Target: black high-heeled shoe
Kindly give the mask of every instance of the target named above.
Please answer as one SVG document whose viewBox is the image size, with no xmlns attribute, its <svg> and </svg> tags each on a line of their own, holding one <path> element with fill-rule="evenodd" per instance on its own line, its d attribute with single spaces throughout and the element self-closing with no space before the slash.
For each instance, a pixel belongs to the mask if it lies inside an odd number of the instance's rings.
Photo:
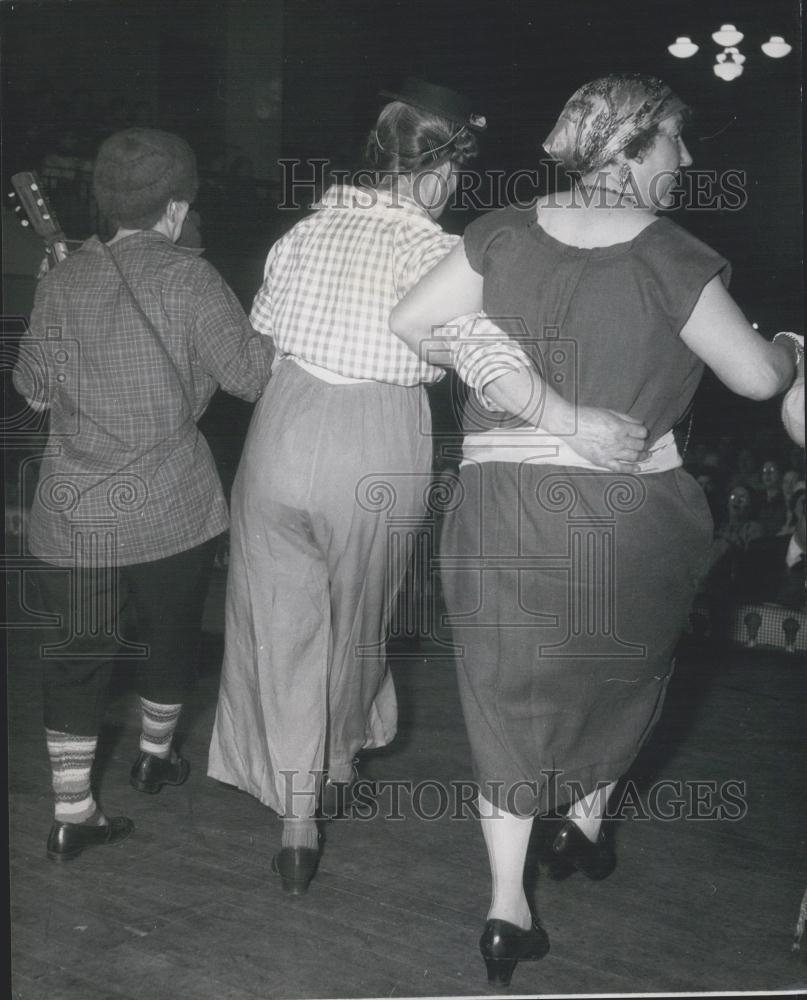
<svg viewBox="0 0 807 1000">
<path fill-rule="evenodd" d="M 533 916 L 531 928 L 523 929 L 507 921 L 496 919 L 490 919 L 486 922 L 484 930 L 479 942 L 479 947 L 486 966 L 489 984 L 495 986 L 508 986 L 518 961 L 538 960 L 546 955 L 550 947 L 548 936 L 535 917 Z"/>
<path fill-rule="evenodd" d="M 573 821 L 567 820 L 553 840 L 550 864 L 550 877 L 556 881 L 564 879 L 576 871 L 581 871 L 590 879 L 596 881 L 603 880 L 611 874 L 616 866 L 616 857 L 611 842 L 605 838 L 602 828 L 596 842 L 590 841 Z"/>
</svg>

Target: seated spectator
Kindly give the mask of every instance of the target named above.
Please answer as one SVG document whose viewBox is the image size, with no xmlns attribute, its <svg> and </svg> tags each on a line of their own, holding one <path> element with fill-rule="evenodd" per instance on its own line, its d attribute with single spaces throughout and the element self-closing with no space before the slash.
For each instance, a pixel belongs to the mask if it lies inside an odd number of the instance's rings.
<svg viewBox="0 0 807 1000">
<path fill-rule="evenodd" d="M 721 541 L 731 548 L 745 550 L 751 541 L 762 536 L 761 526 L 756 518 L 754 504 L 754 497 L 750 490 L 744 486 L 737 486 L 730 492 L 728 500 L 728 519 L 716 530 L 716 541 Z"/>
<path fill-rule="evenodd" d="M 779 531 L 780 535 L 792 535 L 796 527 L 793 511 L 792 502 L 797 489 L 804 488 L 804 470 L 788 469 L 783 473 L 781 487 L 787 512 L 787 517 Z"/>
<path fill-rule="evenodd" d="M 738 453 L 734 470 L 730 474 L 728 485 L 730 492 L 737 486 L 743 486 L 752 491 L 756 491 L 762 488 L 758 470 L 759 466 L 757 458 L 753 450 L 745 445 Z"/>
<path fill-rule="evenodd" d="M 789 536 L 781 535 L 777 537 L 756 539 L 750 542 L 746 552 L 740 561 L 738 574 L 739 596 L 746 600 L 777 603 L 793 609 L 806 609 L 805 590 L 805 552 L 807 545 L 805 534 L 805 490 L 803 482 L 792 497 L 791 512 L 795 528 Z"/>
<path fill-rule="evenodd" d="M 740 575 L 740 566 L 750 543 L 762 537 L 762 528 L 754 516 L 752 492 L 746 486 L 736 486 L 729 494 L 727 509 L 728 519 L 717 528 L 710 555 L 704 586 L 706 593 L 727 600 L 734 594 Z"/>
<path fill-rule="evenodd" d="M 786 503 L 781 487 L 782 474 L 779 462 L 773 459 L 769 459 L 763 462 L 760 476 L 762 487 L 759 496 L 757 511 L 757 519 L 762 527 L 763 537 L 772 537 L 778 534 L 785 522 L 787 515 Z"/>
</svg>

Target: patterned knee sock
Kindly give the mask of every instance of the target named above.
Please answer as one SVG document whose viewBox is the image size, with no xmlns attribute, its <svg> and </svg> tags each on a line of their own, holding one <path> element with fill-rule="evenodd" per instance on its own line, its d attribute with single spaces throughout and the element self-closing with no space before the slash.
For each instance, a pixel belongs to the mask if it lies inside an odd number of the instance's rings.
<svg viewBox="0 0 807 1000">
<path fill-rule="evenodd" d="M 140 750 L 162 758 L 167 758 L 170 754 L 172 740 L 182 708 L 182 704 L 174 704 L 170 705 L 153 702 L 141 697 L 142 729 L 140 740 Z"/>
<path fill-rule="evenodd" d="M 90 821 L 100 824 L 106 821 L 98 809 L 90 788 L 90 774 L 96 751 L 97 738 L 74 735 L 52 730 L 46 728 L 47 747 L 51 765 L 53 787 L 55 798 L 55 819 L 60 822 L 79 823 Z"/>
</svg>

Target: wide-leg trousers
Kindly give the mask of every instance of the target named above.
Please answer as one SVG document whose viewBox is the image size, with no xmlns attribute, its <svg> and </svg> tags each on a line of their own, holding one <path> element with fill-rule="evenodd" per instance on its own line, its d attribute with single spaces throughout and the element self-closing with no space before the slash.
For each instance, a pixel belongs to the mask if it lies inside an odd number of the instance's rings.
<svg viewBox="0 0 807 1000">
<path fill-rule="evenodd" d="M 281 362 L 255 411 L 232 492 L 230 558 L 226 607 L 225 657 L 209 760 L 209 776 L 244 789 L 285 817 L 313 817 L 323 771 L 342 781 L 357 750 L 385 746 L 396 735 L 397 707 L 384 649 L 393 603 L 408 566 L 399 542 L 403 530 L 422 520 L 431 478 L 431 427 L 429 406 L 424 389 L 373 382 L 345 385 L 327 384 L 290 361 Z"/>
</svg>

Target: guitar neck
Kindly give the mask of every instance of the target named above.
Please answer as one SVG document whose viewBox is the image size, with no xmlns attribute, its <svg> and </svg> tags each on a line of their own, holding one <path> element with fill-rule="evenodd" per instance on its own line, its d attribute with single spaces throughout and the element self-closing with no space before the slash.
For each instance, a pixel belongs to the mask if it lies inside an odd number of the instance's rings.
<svg viewBox="0 0 807 1000">
<path fill-rule="evenodd" d="M 48 250 L 56 262 L 63 261 L 68 254 L 67 239 L 59 223 L 47 202 L 37 175 L 32 172 L 20 172 L 11 177 L 14 194 L 18 200 L 15 210 L 21 217 L 22 225 L 29 225 L 45 242 Z"/>
</svg>

